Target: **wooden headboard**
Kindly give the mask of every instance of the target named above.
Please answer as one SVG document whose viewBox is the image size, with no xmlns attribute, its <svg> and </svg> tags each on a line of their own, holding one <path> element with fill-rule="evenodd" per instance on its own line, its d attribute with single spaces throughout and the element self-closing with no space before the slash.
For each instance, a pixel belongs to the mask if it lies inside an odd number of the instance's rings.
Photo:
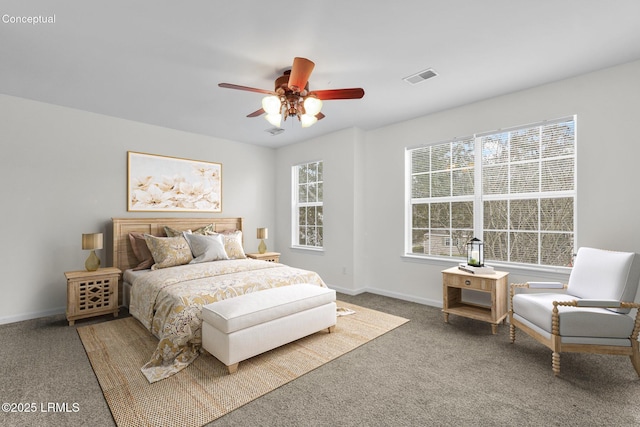
<svg viewBox="0 0 640 427">
<path fill-rule="evenodd" d="M 242 231 L 243 222 L 242 218 L 112 218 L 113 226 L 113 265 L 123 271 L 135 267 L 138 263 L 130 243 L 128 235 L 131 232 L 137 232 L 150 234 L 156 236 L 165 236 L 164 226 L 168 226 L 174 229 L 181 230 L 196 229 L 213 223 L 215 232 L 220 232 L 238 230 Z"/>
</svg>

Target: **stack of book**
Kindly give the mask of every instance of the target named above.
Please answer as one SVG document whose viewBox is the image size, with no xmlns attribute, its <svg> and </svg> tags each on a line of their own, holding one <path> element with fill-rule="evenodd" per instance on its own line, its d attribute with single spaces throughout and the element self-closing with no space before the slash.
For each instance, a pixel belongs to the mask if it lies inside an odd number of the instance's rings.
<svg viewBox="0 0 640 427">
<path fill-rule="evenodd" d="M 458 267 L 461 270 L 469 273 L 476 274 L 493 274 L 494 272 L 494 268 L 490 266 L 486 266 L 479 267 L 471 266 L 466 263 L 460 263 Z"/>
</svg>

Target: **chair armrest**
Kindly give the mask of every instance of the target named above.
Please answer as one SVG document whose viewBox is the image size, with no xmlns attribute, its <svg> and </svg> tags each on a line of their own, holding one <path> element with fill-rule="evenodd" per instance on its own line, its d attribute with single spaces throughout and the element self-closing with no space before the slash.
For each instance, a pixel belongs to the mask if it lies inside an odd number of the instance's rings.
<svg viewBox="0 0 640 427">
<path fill-rule="evenodd" d="M 590 307 L 609 308 L 640 308 L 640 303 L 633 303 L 614 300 L 585 299 L 575 299 L 577 300 L 565 301 L 553 301 L 554 306 Z"/>
<path fill-rule="evenodd" d="M 620 308 L 622 302 L 615 300 L 609 300 L 587 299 L 581 299 L 576 301 L 576 307 L 590 307 L 611 308 Z"/>
<path fill-rule="evenodd" d="M 528 282 L 528 288 L 533 289 L 563 289 L 567 286 L 560 282 Z"/>
</svg>

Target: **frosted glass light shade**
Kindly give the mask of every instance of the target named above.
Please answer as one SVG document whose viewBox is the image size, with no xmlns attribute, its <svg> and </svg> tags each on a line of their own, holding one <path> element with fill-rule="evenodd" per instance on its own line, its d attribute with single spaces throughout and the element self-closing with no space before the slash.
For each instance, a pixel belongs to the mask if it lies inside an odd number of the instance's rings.
<svg viewBox="0 0 640 427">
<path fill-rule="evenodd" d="M 282 115 L 280 114 L 268 114 L 264 117 L 268 122 L 274 126 L 279 127 L 281 126 Z"/>
<path fill-rule="evenodd" d="M 279 97 L 275 96 L 268 96 L 262 99 L 262 107 L 267 114 L 280 114 L 281 104 Z"/>
<path fill-rule="evenodd" d="M 308 114 L 305 114 L 300 117 L 301 122 L 301 126 L 304 128 L 310 127 L 311 126 L 317 122 L 317 118 Z"/>
<path fill-rule="evenodd" d="M 317 115 L 320 111 L 323 105 L 321 100 L 316 98 L 312 96 L 310 96 L 305 99 L 304 104 L 305 113 L 311 116 L 313 116 Z"/>
</svg>

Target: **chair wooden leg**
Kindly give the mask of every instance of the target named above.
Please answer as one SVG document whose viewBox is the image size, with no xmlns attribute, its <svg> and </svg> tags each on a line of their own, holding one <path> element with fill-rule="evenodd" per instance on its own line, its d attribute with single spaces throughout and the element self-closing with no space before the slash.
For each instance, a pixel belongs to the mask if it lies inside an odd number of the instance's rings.
<svg viewBox="0 0 640 427">
<path fill-rule="evenodd" d="M 237 372 L 239 364 L 240 363 L 234 363 L 236 364 L 229 365 L 227 366 L 229 374 L 233 374 L 233 373 Z"/>
<path fill-rule="evenodd" d="M 632 355 L 630 355 L 630 358 L 634 368 L 639 377 L 640 375 L 640 346 L 637 340 L 633 340 L 636 341 L 632 343 Z"/>
<path fill-rule="evenodd" d="M 334 326 L 329 326 L 331 327 L 327 328 L 328 329 L 328 333 L 333 333 L 335 330 L 335 325 L 332 325 Z"/>
<path fill-rule="evenodd" d="M 516 328 L 512 323 L 510 326 L 510 339 L 511 343 L 514 343 L 515 339 Z"/>
<path fill-rule="evenodd" d="M 552 357 L 552 368 L 555 376 L 558 376 L 560 372 L 560 353 L 556 352 L 553 352 Z"/>
</svg>

